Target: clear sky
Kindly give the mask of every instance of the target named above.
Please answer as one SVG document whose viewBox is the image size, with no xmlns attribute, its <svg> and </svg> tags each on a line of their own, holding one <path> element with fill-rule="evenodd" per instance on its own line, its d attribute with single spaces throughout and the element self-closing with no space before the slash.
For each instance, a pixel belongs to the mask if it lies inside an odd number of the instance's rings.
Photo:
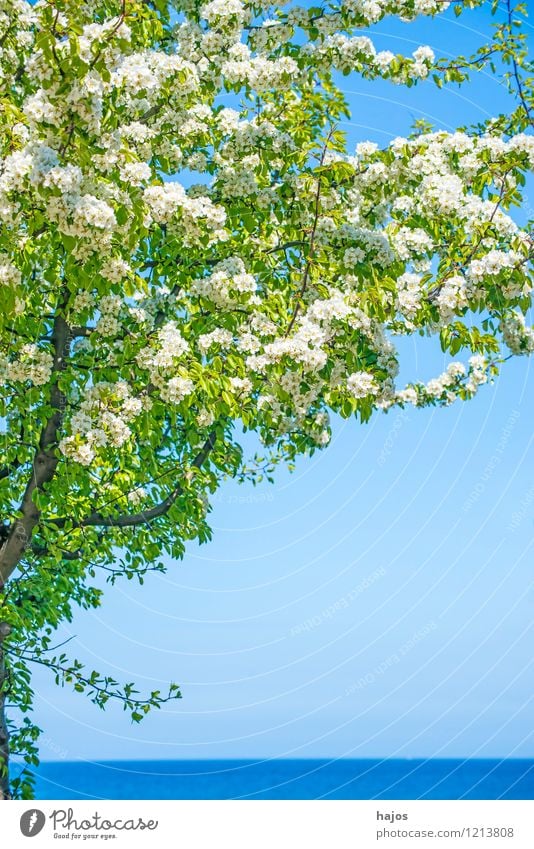
<svg viewBox="0 0 534 849">
<path fill-rule="evenodd" d="M 190 545 L 184 562 L 170 563 L 167 575 L 150 575 L 143 588 L 126 581 L 109 588 L 101 610 L 81 613 L 59 638 L 76 635 L 66 650 L 86 663 L 123 681 L 135 680 L 141 689 L 155 689 L 171 679 L 181 684 L 184 697 L 137 726 L 118 708 L 100 711 L 83 697 L 57 688 L 46 671 L 36 669 L 36 720 L 43 729 L 43 760 L 241 757 L 533 757 L 531 635 L 533 607 L 531 573 L 534 509 L 532 430 L 534 372 L 532 360 L 518 358 L 508 363 L 494 386 L 483 388 L 476 400 L 444 410 L 408 410 L 376 415 L 368 425 L 337 421 L 331 446 L 310 459 L 301 458 L 293 475 L 279 469 L 274 486 L 224 485 L 213 500 L 214 541 L 207 546 Z M 439 90 L 430 81 L 411 90 L 349 78 L 343 80 L 354 114 L 348 129 L 352 145 L 365 138 L 385 144 L 393 137 L 407 133 L 414 119 L 423 116 L 445 130 L 483 119 L 507 102 L 502 87 L 482 73 L 470 87 Z M 420 44 L 430 44 L 439 56 L 470 51 L 483 41 L 491 21 L 488 9 L 469 13 L 456 20 L 450 9 L 445 17 L 410 25 L 387 21 L 374 30 L 377 48 L 409 53 Z M 414 340 L 405 343 L 405 370 L 411 379 L 437 376 L 446 361 L 436 345 Z"/>
</svg>

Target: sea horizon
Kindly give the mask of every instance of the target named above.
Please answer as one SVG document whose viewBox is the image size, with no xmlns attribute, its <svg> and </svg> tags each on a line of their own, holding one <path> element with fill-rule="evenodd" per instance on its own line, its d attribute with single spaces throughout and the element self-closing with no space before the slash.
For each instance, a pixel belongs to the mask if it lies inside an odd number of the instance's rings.
<svg viewBox="0 0 534 849">
<path fill-rule="evenodd" d="M 534 759 L 525 757 L 509 758 L 347 758 L 226 758 L 162 759 L 44 760 L 36 772 L 36 799 L 174 799 L 501 799 L 534 799 Z"/>
</svg>

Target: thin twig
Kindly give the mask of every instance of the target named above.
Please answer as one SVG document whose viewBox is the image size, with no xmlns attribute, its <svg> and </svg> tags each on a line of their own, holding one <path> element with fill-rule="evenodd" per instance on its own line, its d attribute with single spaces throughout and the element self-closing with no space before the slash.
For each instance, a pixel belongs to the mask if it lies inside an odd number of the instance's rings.
<svg viewBox="0 0 534 849">
<path fill-rule="evenodd" d="M 299 312 L 301 301 L 306 291 L 309 275 L 314 254 L 316 232 L 318 223 L 321 192 L 321 175 L 319 174 L 317 180 L 317 187 L 315 199 L 314 218 L 310 238 L 308 255 L 301 281 L 300 289 L 297 295 L 297 302 L 287 329 L 285 336 L 289 335 L 293 327 Z M 328 149 L 328 145 L 334 131 L 334 127 L 331 127 L 324 145 L 321 155 L 319 167 L 323 166 L 326 155 Z"/>
</svg>

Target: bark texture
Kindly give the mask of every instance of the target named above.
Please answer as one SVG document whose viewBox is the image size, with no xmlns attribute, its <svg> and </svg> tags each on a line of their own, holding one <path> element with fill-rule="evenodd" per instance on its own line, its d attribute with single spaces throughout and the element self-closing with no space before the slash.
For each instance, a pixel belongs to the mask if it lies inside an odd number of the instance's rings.
<svg viewBox="0 0 534 849">
<path fill-rule="evenodd" d="M 39 521 L 40 514 L 33 500 L 34 493 L 52 480 L 59 460 L 55 450 L 64 410 L 65 398 L 58 385 L 58 377 L 65 368 L 69 345 L 72 340 L 71 330 L 61 314 L 55 318 L 52 338 L 54 349 L 54 360 L 53 364 L 54 382 L 51 389 L 50 404 L 53 412 L 43 428 L 35 454 L 31 472 L 20 507 L 21 518 L 12 524 L 6 541 L 0 551 L 0 583 L 5 584 L 19 563 L 30 540 L 33 532 Z"/>
<path fill-rule="evenodd" d="M 5 637 L 9 634 L 9 627 L 4 623 L 0 623 L 0 800 L 7 800 L 11 798 L 9 790 L 9 776 L 8 772 L 9 764 L 9 736 L 5 711 L 5 704 L 7 696 L 7 674 L 5 662 L 5 654 L 3 646 Z"/>
</svg>

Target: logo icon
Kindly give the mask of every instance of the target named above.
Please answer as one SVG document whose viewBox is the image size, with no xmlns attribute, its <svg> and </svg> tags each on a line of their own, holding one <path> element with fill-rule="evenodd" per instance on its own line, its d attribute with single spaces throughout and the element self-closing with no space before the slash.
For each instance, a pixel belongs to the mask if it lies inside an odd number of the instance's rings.
<svg viewBox="0 0 534 849">
<path fill-rule="evenodd" d="M 23 813 L 20 819 L 20 828 L 23 835 L 27 837 L 33 837 L 40 833 L 44 826 L 46 821 L 45 813 L 37 809 L 32 809 Z"/>
</svg>

